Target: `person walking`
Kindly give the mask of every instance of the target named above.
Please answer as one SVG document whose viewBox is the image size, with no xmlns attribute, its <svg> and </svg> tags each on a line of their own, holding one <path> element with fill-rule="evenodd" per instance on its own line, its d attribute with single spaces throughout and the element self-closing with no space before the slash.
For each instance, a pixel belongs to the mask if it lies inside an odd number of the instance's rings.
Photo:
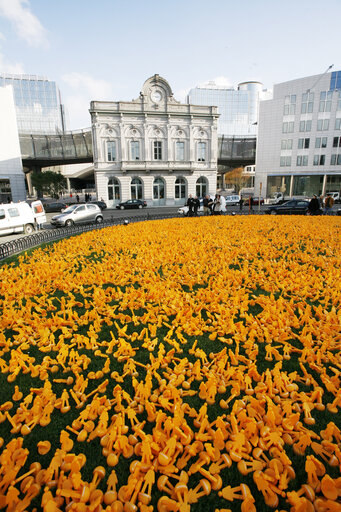
<svg viewBox="0 0 341 512">
<path fill-rule="evenodd" d="M 214 202 L 214 214 L 216 215 L 220 215 L 221 213 L 221 208 L 220 195 L 218 194 L 217 193 Z"/>
<path fill-rule="evenodd" d="M 196 195 L 193 201 L 193 206 L 194 216 L 198 216 L 198 211 L 200 207 L 200 201 Z"/>
<path fill-rule="evenodd" d="M 80 199 L 78 194 L 77 193 L 76 198 L 77 203 L 79 203 Z"/>
<path fill-rule="evenodd" d="M 240 196 L 239 204 L 240 212 L 242 212 L 243 208 L 243 203 L 244 201 L 242 196 Z"/>
<path fill-rule="evenodd" d="M 194 202 L 194 198 L 193 200 L 192 194 L 190 194 L 187 201 L 186 206 L 188 207 L 188 211 L 187 215 L 191 217 L 192 215 L 193 217 Z"/>
<path fill-rule="evenodd" d="M 222 194 L 220 197 L 220 208 L 221 214 L 225 214 L 226 210 L 226 200 L 224 196 Z"/>
<path fill-rule="evenodd" d="M 332 196 L 328 193 L 326 198 L 325 200 L 324 215 L 330 215 L 332 210 L 332 208 L 334 204 L 334 200 Z"/>
<path fill-rule="evenodd" d="M 308 211 L 310 215 L 318 215 L 320 211 L 320 204 L 318 198 L 316 194 L 315 193 L 313 197 L 310 201 L 308 207 Z"/>
<path fill-rule="evenodd" d="M 210 205 L 210 199 L 209 195 L 206 195 L 203 200 L 204 215 L 206 216 L 210 214 L 210 208 L 209 203 Z"/>
</svg>

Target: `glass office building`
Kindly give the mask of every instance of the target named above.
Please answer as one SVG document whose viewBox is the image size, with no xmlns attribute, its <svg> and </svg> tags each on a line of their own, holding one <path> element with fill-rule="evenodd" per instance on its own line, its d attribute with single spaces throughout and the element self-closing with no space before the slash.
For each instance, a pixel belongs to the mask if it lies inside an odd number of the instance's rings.
<svg viewBox="0 0 341 512">
<path fill-rule="evenodd" d="M 255 136 L 257 132 L 258 108 L 260 100 L 269 98 L 269 92 L 263 90 L 263 83 L 251 81 L 240 83 L 236 89 L 219 86 L 212 81 L 205 85 L 196 87 L 190 90 L 187 98 L 187 102 L 194 105 L 213 105 L 218 107 L 218 111 L 220 115 L 218 122 L 218 131 L 219 135 L 237 136 Z"/>
<path fill-rule="evenodd" d="M 23 133 L 57 134 L 65 131 L 65 123 L 64 108 L 62 104 L 59 90 L 55 82 L 49 80 L 43 77 L 32 75 L 24 75 L 0 74 L 0 87 L 11 85 L 13 89 L 14 100 L 17 118 L 18 132 Z"/>
</svg>

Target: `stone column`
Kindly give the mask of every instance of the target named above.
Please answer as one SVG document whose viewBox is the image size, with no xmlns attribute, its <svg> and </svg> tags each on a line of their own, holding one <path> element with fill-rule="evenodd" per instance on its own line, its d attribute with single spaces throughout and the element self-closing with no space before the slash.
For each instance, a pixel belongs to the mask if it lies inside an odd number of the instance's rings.
<svg viewBox="0 0 341 512">
<path fill-rule="evenodd" d="M 146 175 L 141 179 L 143 180 L 144 192 L 144 198 L 147 202 L 148 206 L 152 206 L 153 204 L 153 185 L 154 177 L 151 175 Z"/>
<path fill-rule="evenodd" d="M 291 175 L 290 180 L 289 196 L 290 197 L 294 196 L 293 195 L 294 179 L 294 175 Z"/>
</svg>

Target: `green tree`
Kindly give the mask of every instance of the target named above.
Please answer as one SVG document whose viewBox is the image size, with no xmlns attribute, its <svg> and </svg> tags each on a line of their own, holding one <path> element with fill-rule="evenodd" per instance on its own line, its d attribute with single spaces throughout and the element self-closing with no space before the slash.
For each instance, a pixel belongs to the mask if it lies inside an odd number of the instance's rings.
<svg viewBox="0 0 341 512">
<path fill-rule="evenodd" d="M 43 172 L 33 172 L 31 177 L 32 185 L 36 188 L 38 197 L 43 197 L 44 194 L 52 197 L 59 197 L 60 193 L 66 188 L 66 178 L 60 173 L 52 171 L 45 171 Z"/>
</svg>

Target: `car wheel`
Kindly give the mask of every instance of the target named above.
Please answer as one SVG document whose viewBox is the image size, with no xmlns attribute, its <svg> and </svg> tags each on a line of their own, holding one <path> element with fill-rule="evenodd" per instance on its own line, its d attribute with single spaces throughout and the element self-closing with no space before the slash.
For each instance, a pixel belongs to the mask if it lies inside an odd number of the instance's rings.
<svg viewBox="0 0 341 512">
<path fill-rule="evenodd" d="M 24 233 L 27 234 L 32 234 L 34 230 L 34 228 L 32 224 L 26 224 L 24 227 Z"/>
<path fill-rule="evenodd" d="M 271 212 L 271 215 L 275 215 L 278 213 L 274 210 L 271 210 L 270 214 Z"/>
<path fill-rule="evenodd" d="M 124 210 L 124 206 L 122 204 L 120 207 L 121 210 Z"/>
<path fill-rule="evenodd" d="M 141 204 L 137 207 L 140 209 L 142 209 L 142 205 Z"/>
<path fill-rule="evenodd" d="M 65 226 L 68 227 L 72 226 L 73 225 L 73 221 L 70 219 L 69 219 L 65 222 Z"/>
<path fill-rule="evenodd" d="M 103 222 L 103 217 L 102 216 L 98 216 L 96 219 L 96 223 L 99 224 Z"/>
</svg>

